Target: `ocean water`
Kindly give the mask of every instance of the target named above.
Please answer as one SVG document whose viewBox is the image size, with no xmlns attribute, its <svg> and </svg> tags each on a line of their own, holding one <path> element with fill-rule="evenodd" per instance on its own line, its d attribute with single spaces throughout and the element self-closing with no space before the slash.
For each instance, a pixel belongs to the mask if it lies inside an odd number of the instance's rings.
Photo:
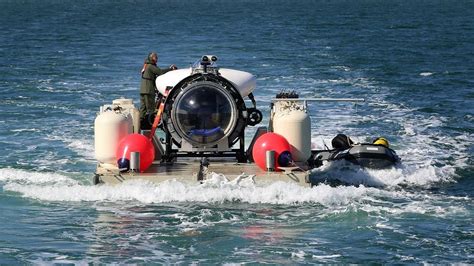
<svg viewBox="0 0 474 266">
<path fill-rule="evenodd" d="M 2 0 L 0 4 L 0 230 L 0 264 L 59 263 L 141 263 L 218 264 L 251 263 L 290 264 L 336 263 L 474 263 L 474 171 L 473 167 L 474 103 L 474 2 L 449 0 L 417 1 L 360 0 L 242 1 L 81 1 L 14 1 Z M 186 68 L 203 54 L 217 54 L 221 66 L 249 71 L 258 77 L 255 95 L 267 122 L 270 99 L 282 89 L 293 89 L 307 97 L 361 97 L 367 100 L 363 105 L 311 103 L 313 143 L 319 149 L 338 133 L 344 133 L 361 142 L 380 136 L 388 138 L 402 160 L 400 167 L 388 170 L 364 170 L 345 165 L 326 165 L 319 171 L 328 178 L 340 178 L 354 184 L 346 186 L 319 185 L 312 188 L 283 183 L 264 185 L 228 182 L 219 175 L 199 186 L 171 180 L 157 185 L 139 181 L 115 186 L 94 186 L 91 181 L 95 168 L 93 140 L 93 121 L 100 105 L 122 96 L 138 101 L 139 74 L 144 58 L 150 50 L 160 53 L 160 66 L 175 65 Z"/>
</svg>

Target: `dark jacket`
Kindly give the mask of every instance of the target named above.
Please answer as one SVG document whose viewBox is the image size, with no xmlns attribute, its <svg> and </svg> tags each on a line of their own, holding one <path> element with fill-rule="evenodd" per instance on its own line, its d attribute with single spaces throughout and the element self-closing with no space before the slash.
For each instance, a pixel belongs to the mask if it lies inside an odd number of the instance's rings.
<svg viewBox="0 0 474 266">
<path fill-rule="evenodd" d="M 161 69 L 155 65 L 153 64 L 147 59 L 146 63 L 145 61 L 144 72 L 142 73 L 142 77 L 140 89 L 140 94 L 155 94 L 155 81 L 157 77 L 171 70 L 172 69 Z"/>
</svg>

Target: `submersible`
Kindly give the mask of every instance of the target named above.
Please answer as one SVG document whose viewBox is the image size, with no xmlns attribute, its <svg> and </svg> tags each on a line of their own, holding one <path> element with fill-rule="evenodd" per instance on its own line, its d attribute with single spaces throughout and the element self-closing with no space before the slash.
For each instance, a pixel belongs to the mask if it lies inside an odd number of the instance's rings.
<svg viewBox="0 0 474 266">
<path fill-rule="evenodd" d="M 191 182 L 202 182 L 215 173 L 224 175 L 229 179 L 250 178 L 258 183 L 280 181 L 295 182 L 302 185 L 311 185 L 315 172 L 311 170 L 321 164 L 321 151 L 311 151 L 311 118 L 306 104 L 311 101 L 339 101 L 360 102 L 364 99 L 299 99 L 297 94 L 281 93 L 271 102 L 268 126 L 259 126 L 263 117 L 253 93 L 256 87 L 256 78 L 251 73 L 239 70 L 218 67 L 216 55 L 204 55 L 190 68 L 171 71 L 158 77 L 155 82 L 157 91 L 157 113 L 151 118 L 147 130 L 138 117 L 138 112 L 131 99 L 117 99 L 110 105 L 103 105 L 95 121 L 95 151 L 98 162 L 94 183 L 119 183 L 127 180 L 142 179 L 157 182 L 172 179 Z M 250 142 L 245 144 L 247 128 L 258 126 Z"/>
</svg>

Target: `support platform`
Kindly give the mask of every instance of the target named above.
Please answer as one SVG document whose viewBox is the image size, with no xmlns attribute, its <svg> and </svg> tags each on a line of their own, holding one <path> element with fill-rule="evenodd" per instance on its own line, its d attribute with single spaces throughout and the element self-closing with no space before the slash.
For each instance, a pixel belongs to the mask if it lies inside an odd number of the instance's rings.
<svg viewBox="0 0 474 266">
<path fill-rule="evenodd" d="M 154 162 L 152 166 L 143 173 L 132 173 L 130 172 L 120 173 L 117 167 L 113 165 L 103 164 L 98 164 L 96 174 L 94 178 L 94 184 L 118 184 L 130 180 L 145 180 L 157 183 L 174 179 L 183 182 L 199 183 L 198 177 L 201 169 L 199 160 L 195 159 L 188 159 L 170 164 L 168 163 Z M 298 168 L 284 168 L 285 171 L 275 172 L 266 172 L 261 170 L 254 163 L 239 163 L 227 161 L 211 161 L 207 169 L 204 171 L 203 180 L 206 180 L 207 174 L 212 172 L 225 175 L 230 181 L 242 174 L 251 175 L 255 175 L 255 184 L 264 184 L 277 181 L 292 182 L 304 186 L 310 186 L 309 179 L 310 171 L 304 171 Z"/>
</svg>

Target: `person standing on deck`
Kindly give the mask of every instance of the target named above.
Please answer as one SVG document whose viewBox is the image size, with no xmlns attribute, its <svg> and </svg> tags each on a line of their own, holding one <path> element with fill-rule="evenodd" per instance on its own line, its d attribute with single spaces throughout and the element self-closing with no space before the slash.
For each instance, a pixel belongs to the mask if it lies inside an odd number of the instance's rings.
<svg viewBox="0 0 474 266">
<path fill-rule="evenodd" d="M 157 65 L 158 60 L 158 56 L 156 52 L 151 52 L 147 57 L 145 61 L 144 65 L 141 71 L 140 99 L 140 119 L 143 125 L 147 116 L 147 115 L 151 115 L 155 112 L 156 108 L 156 104 L 155 100 L 156 96 L 156 88 L 155 81 L 157 77 L 171 70 L 178 69 L 173 63 L 169 68 L 165 69 L 160 69 Z"/>
</svg>

